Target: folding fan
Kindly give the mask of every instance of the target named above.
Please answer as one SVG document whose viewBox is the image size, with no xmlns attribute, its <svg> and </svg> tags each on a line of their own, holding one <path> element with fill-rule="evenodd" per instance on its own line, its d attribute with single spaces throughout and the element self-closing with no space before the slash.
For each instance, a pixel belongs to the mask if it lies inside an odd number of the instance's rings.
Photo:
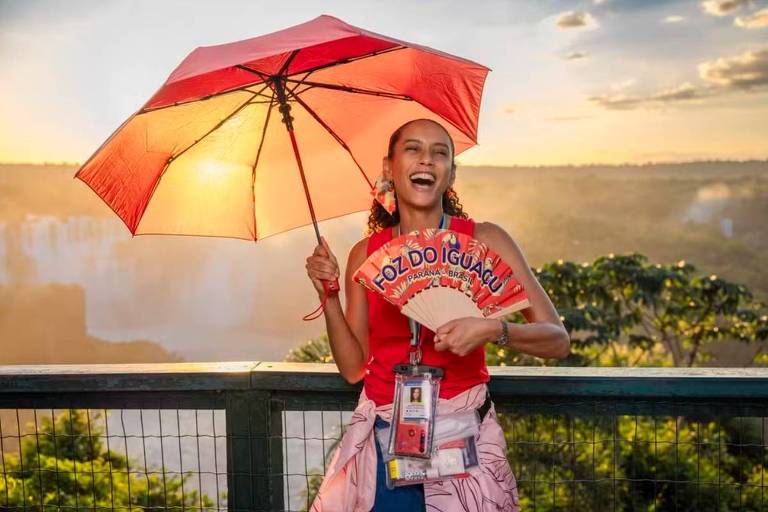
<svg viewBox="0 0 768 512">
<path fill-rule="evenodd" d="M 434 331 L 449 320 L 464 317 L 498 318 L 529 306 L 526 292 L 513 274 L 512 269 L 487 245 L 467 235 L 449 230 L 425 229 L 397 237 L 373 252 L 354 274 L 354 279 L 400 309 L 402 313 Z"/>
</svg>

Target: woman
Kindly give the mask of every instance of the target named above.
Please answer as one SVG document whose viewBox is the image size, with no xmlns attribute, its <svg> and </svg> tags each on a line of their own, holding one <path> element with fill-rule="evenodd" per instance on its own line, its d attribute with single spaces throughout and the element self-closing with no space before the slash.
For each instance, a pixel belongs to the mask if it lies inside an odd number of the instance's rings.
<svg viewBox="0 0 768 512">
<path fill-rule="evenodd" d="M 377 188 L 378 194 L 368 222 L 370 236 L 357 243 L 350 251 L 345 275 L 346 311 L 337 296 L 328 297 L 324 312 L 332 352 L 341 375 L 351 384 L 365 379 L 359 404 L 329 467 L 311 511 L 325 511 L 416 510 L 509 511 L 518 509 L 516 483 L 506 459 L 506 444 L 491 401 L 487 398 L 488 371 L 485 365 L 484 345 L 502 339 L 511 349 L 545 358 L 562 358 L 569 354 L 569 338 L 553 305 L 533 275 L 520 249 L 505 231 L 493 223 L 475 223 L 465 215 L 452 188 L 455 179 L 454 146 L 449 133 L 439 124 L 427 119 L 410 121 L 392 133 Z M 353 281 L 352 276 L 368 255 L 400 233 L 440 226 L 468 234 L 487 244 L 509 264 L 528 295 L 530 306 L 522 311 L 529 324 L 508 324 L 498 319 L 462 318 L 450 321 L 432 333 L 421 327 L 422 364 L 442 367 L 446 373 L 441 384 L 437 415 L 478 408 L 482 420 L 478 442 L 481 471 L 473 477 L 386 489 L 380 447 L 374 440 L 373 429 L 389 425 L 394 385 L 393 365 L 408 361 L 411 336 L 408 319 L 384 299 Z M 324 239 L 307 260 L 307 272 L 322 300 L 322 281 L 339 278 L 338 262 Z"/>
</svg>

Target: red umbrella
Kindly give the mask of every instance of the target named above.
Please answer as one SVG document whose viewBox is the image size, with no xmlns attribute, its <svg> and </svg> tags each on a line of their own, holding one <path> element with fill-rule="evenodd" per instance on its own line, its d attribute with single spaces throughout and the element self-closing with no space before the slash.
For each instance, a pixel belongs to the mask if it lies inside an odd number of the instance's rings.
<svg viewBox="0 0 768 512">
<path fill-rule="evenodd" d="M 318 221 L 370 208 L 372 184 L 379 173 L 389 134 L 404 122 L 418 118 L 434 119 L 444 125 L 453 137 L 457 154 L 475 144 L 481 95 L 488 69 L 471 61 L 357 28 L 326 15 L 302 24 L 256 38 L 194 50 L 141 109 L 124 122 L 75 175 L 91 187 L 119 216 L 133 234 L 176 234 L 230 237 L 255 240 L 312 223 L 319 241 Z"/>
</svg>

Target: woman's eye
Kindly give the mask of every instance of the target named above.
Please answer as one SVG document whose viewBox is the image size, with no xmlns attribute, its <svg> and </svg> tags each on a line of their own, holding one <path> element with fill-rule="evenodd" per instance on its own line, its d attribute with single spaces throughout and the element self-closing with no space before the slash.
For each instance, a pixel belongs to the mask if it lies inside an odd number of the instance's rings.
<svg viewBox="0 0 768 512">
<path fill-rule="evenodd" d="M 419 149 L 413 146 L 410 146 L 405 148 L 406 151 L 416 150 Z"/>
</svg>

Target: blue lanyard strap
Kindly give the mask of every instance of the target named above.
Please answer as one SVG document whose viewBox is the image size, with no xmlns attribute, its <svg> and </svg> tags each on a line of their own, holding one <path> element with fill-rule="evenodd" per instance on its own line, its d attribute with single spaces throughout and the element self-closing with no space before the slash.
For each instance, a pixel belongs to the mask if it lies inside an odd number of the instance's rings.
<svg viewBox="0 0 768 512">
<path fill-rule="evenodd" d="M 413 365 L 418 365 L 421 361 L 421 350 L 420 346 L 421 340 L 421 325 L 413 319 L 409 318 L 409 325 L 411 334 L 410 349 L 410 363 Z M 439 229 L 447 229 L 448 219 L 447 215 L 443 214 L 440 222 Z"/>
</svg>

